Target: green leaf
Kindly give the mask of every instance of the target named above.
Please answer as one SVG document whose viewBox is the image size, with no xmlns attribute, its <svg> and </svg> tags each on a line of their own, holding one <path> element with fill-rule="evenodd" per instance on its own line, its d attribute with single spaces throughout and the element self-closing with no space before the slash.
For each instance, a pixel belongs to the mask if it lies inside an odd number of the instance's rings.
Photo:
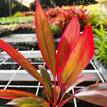
<svg viewBox="0 0 107 107">
<path fill-rule="evenodd" d="M 103 25 L 101 23 L 100 27 L 101 35 L 104 36 L 105 35 L 105 31 Z"/>
<path fill-rule="evenodd" d="M 49 104 L 50 103 L 48 103 L 44 100 L 40 98 L 35 99 L 31 97 L 24 97 L 22 98 L 18 98 L 11 101 L 6 104 L 8 105 L 12 105 L 20 107 L 50 107 Z"/>
<path fill-rule="evenodd" d="M 96 28 L 94 28 L 94 32 L 98 35 L 96 36 L 99 36 L 100 39 L 103 39 L 105 35 L 105 31 L 103 26 L 104 25 L 100 24 L 100 29 Z"/>
<path fill-rule="evenodd" d="M 98 29 L 94 28 L 94 32 L 99 35 L 101 35 L 101 33 Z"/>
<path fill-rule="evenodd" d="M 49 93 L 49 96 L 52 97 L 52 90 L 51 79 L 49 74 L 45 67 L 41 65 L 38 66 L 41 72 L 41 74 L 45 82 L 45 86 Z"/>
<path fill-rule="evenodd" d="M 96 54 L 95 57 L 98 60 L 102 61 L 104 63 L 107 64 L 107 48 L 106 48 L 107 47 L 107 37 L 106 37 L 107 33 L 102 24 L 100 25 L 100 29 L 96 29 L 94 30 L 96 34 L 95 34 L 95 47 L 96 47 Z M 96 31 L 98 31 L 97 33 Z M 98 33 L 99 32 L 99 33 Z"/>
</svg>

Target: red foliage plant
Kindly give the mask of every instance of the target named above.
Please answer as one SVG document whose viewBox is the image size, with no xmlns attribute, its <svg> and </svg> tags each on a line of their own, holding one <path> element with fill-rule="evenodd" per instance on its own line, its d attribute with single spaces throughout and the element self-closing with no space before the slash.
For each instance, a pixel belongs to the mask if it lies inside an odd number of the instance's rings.
<svg viewBox="0 0 107 107">
<path fill-rule="evenodd" d="M 66 26 L 69 22 L 72 16 L 78 16 L 80 23 L 84 24 L 85 25 L 86 24 L 89 17 L 88 15 L 88 11 L 85 6 L 81 5 L 82 6 L 66 6 L 58 7 L 58 6 L 54 8 L 50 8 L 45 11 L 45 13 L 49 21 L 50 25 L 53 24 L 57 25 L 57 27 L 58 25 L 60 29 L 64 30 Z"/>
<path fill-rule="evenodd" d="M 40 72 L 42 73 L 38 73 L 36 69 L 33 65 L 31 65 L 29 61 L 15 49 L 11 46 L 1 39 L 0 40 L 0 48 L 1 48 L 9 54 L 13 59 L 15 61 L 19 64 L 35 78 L 43 85 L 43 92 L 45 96 L 45 98 L 40 98 L 40 97 L 28 92 L 22 91 L 12 90 L 6 89 L 8 90 L 0 90 L 0 98 L 8 99 L 12 100 L 6 104 L 11 105 L 12 105 L 20 107 L 61 107 L 74 98 L 77 98 L 84 101 L 102 106 L 106 106 L 107 104 L 107 100 L 106 102 L 107 96 L 107 84 L 105 83 L 98 83 L 88 86 L 85 88 L 79 89 L 75 91 L 76 92 L 70 94 L 69 92 L 77 85 L 85 80 L 93 78 L 95 76 L 89 75 L 85 75 L 81 74 L 81 72 L 88 64 L 94 53 L 94 42 L 93 38 L 92 27 L 91 25 L 87 25 L 84 30 L 84 31 L 80 36 L 80 25 L 77 17 L 76 16 L 72 17 L 72 18 L 66 28 L 59 43 L 57 54 L 54 45 L 54 41 L 50 28 L 48 21 L 40 4 L 38 0 L 36 0 L 36 10 L 35 21 L 37 38 L 40 50 L 46 63 L 54 78 L 54 82 L 51 82 L 51 79 L 49 74 L 43 65 L 39 65 Z M 56 84 L 56 79 L 58 82 L 58 84 Z"/>
</svg>

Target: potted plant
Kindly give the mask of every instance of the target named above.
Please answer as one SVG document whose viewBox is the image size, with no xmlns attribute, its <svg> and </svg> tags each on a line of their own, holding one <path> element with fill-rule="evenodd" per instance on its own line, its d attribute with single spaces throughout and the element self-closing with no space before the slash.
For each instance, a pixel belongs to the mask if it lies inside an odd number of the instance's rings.
<svg viewBox="0 0 107 107">
<path fill-rule="evenodd" d="M 45 16 L 40 4 L 38 0 L 36 0 L 36 10 L 35 21 L 37 37 L 40 49 L 44 59 L 53 76 L 54 80 L 55 81 L 51 82 L 50 76 L 44 66 L 39 65 L 40 73 L 37 72 L 36 68 L 32 65 L 31 65 L 29 61 L 15 49 L 11 46 L 2 40 L 0 38 L 0 48 L 1 48 L 5 51 L 19 64 L 26 70 L 36 79 L 43 85 L 43 92 L 45 96 L 46 97 L 42 98 L 31 93 L 17 90 L 12 90 L 8 89 L 4 90 L 0 89 L 0 98 L 8 99 L 12 100 L 6 104 L 11 105 L 12 105 L 20 107 L 61 107 L 71 100 L 76 97 L 77 98 L 84 101 L 102 106 L 106 106 L 107 104 L 107 100 L 106 102 L 107 96 L 107 84 L 101 83 L 97 83 L 82 89 L 78 89 L 73 93 L 68 94 L 71 90 L 73 88 L 80 83 L 84 81 L 93 77 L 92 75 L 85 75 L 81 74 L 81 72 L 87 65 L 92 57 L 94 53 L 94 43 L 92 30 L 92 26 L 88 25 L 86 26 L 84 31 L 80 37 L 80 27 L 78 19 L 76 16 L 72 18 L 70 22 L 66 28 L 59 44 L 57 54 L 54 47 L 54 42 L 50 28 L 46 16 Z"/>
</svg>

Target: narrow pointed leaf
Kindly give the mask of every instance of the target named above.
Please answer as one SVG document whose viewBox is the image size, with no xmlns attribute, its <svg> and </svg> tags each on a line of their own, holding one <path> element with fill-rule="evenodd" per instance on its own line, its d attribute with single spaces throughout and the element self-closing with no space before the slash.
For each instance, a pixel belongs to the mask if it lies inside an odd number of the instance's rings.
<svg viewBox="0 0 107 107">
<path fill-rule="evenodd" d="M 85 37 L 81 37 L 77 44 L 76 45 L 73 49 L 73 51 L 72 51 L 68 60 L 64 68 L 62 75 L 62 80 L 63 84 L 67 82 L 67 79 L 71 76 L 75 69 L 76 67 L 77 69 L 78 62 L 80 58 L 81 54 L 85 48 L 86 42 L 85 38 L 86 39 Z"/>
<path fill-rule="evenodd" d="M 48 91 L 50 99 L 51 97 L 52 99 L 52 88 L 51 79 L 49 74 L 45 67 L 41 65 L 38 66 L 41 72 L 42 77 L 44 80 L 46 85 L 45 86 Z M 47 94 L 46 96 L 48 97 Z"/>
<path fill-rule="evenodd" d="M 80 39 L 72 51 L 72 53 L 71 53 L 69 58 L 64 68 L 64 70 L 62 74 L 62 79 L 63 83 L 68 83 L 72 84 L 77 78 L 83 69 L 87 66 L 90 61 L 90 60 L 92 57 L 94 53 L 94 46 L 93 37 L 92 28 L 91 26 L 87 26 L 85 29 L 85 30 Z"/>
<path fill-rule="evenodd" d="M 37 79 L 44 85 L 43 79 L 42 78 L 33 65 L 31 65 L 29 61 L 21 54 L 15 49 L 10 45 L 1 39 L 0 40 L 0 48 L 4 50 L 12 59 L 20 65 L 23 67 L 21 68 L 23 68 L 29 72 L 33 77 Z"/>
<path fill-rule="evenodd" d="M 11 90 L 7 90 L 9 89 L 5 90 L 0 90 L 0 98 L 7 99 L 12 99 L 24 97 L 28 97 L 37 98 L 34 94 L 27 92 L 23 91 Z"/>
<path fill-rule="evenodd" d="M 20 107 L 50 107 L 48 103 L 44 100 L 40 98 L 37 98 L 35 99 L 31 97 L 25 97 L 21 98 L 18 98 L 11 101 L 6 104 L 8 105 L 12 105 Z"/>
<path fill-rule="evenodd" d="M 97 83 L 92 85 L 91 85 L 87 87 L 87 90 L 106 90 L 107 88 L 107 83 Z M 81 90 L 80 89 L 80 91 L 81 91 Z"/>
<path fill-rule="evenodd" d="M 105 84 L 106 83 L 102 83 L 100 84 L 95 85 L 85 88 L 86 89 L 82 89 L 78 92 L 80 93 L 75 94 L 77 95 L 74 96 L 81 100 L 91 103 L 101 106 L 107 106 L 107 83 Z"/>
<path fill-rule="evenodd" d="M 80 25 L 77 17 L 73 17 L 68 25 L 65 30 L 63 34 L 60 42 L 58 48 L 57 59 L 56 64 L 57 62 L 56 67 L 56 69 L 59 77 L 63 71 L 63 69 L 71 53 L 73 48 L 76 44 L 78 41 L 80 37 Z"/>
<path fill-rule="evenodd" d="M 96 78 L 96 76 L 92 74 L 80 74 L 77 78 L 73 85 L 76 86 L 79 84 L 88 80 L 92 80 L 92 79 Z"/>
<path fill-rule="evenodd" d="M 54 41 L 50 28 L 50 26 L 46 17 L 40 5 L 38 0 L 36 0 L 36 12 L 35 19 L 36 31 L 38 42 L 38 44 L 40 48 L 42 54 L 46 62 L 46 63 L 51 71 L 52 71 L 52 72 L 55 76 L 56 69 L 55 71 L 56 58 L 56 54 L 54 45 Z"/>
<path fill-rule="evenodd" d="M 77 65 L 78 65 L 74 70 L 74 71 L 70 76 L 67 81 L 67 83 L 71 82 L 70 83 L 76 82 L 74 81 L 78 78 L 77 77 L 81 72 L 88 64 L 93 56 L 94 52 L 94 40 L 92 30 L 92 26 L 86 26 L 85 30 L 82 36 L 85 36 L 86 37 L 85 41 L 86 39 L 86 43 L 85 47 L 81 48 L 83 49 L 83 52 L 81 52 L 80 58 Z"/>
<path fill-rule="evenodd" d="M 79 84 L 88 80 L 95 78 L 95 75 L 91 74 L 86 74 L 88 75 L 82 74 L 81 73 L 73 84 L 67 84 L 66 89 L 67 89 L 66 93 L 67 93 L 73 89 L 71 88 L 73 88 Z"/>
</svg>

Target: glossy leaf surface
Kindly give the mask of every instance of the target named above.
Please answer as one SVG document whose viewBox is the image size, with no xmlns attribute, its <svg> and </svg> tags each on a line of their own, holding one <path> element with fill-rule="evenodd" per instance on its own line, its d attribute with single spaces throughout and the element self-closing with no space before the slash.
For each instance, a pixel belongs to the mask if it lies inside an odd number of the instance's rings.
<svg viewBox="0 0 107 107">
<path fill-rule="evenodd" d="M 37 98 L 35 99 L 31 97 L 25 97 L 21 98 L 18 98 L 13 100 L 6 104 L 11 105 L 12 105 L 20 107 L 50 107 L 48 103 L 44 100 L 40 98 Z"/>
<path fill-rule="evenodd" d="M 87 81 L 88 80 L 94 79 L 95 77 L 95 75 L 91 74 L 85 74 L 87 75 L 83 74 L 80 74 L 77 78 L 73 84 L 68 84 L 66 87 L 67 91 L 66 92 L 67 94 L 70 90 L 71 92 L 71 89 L 83 82 Z"/>
<path fill-rule="evenodd" d="M 57 59 L 56 64 L 56 68 L 58 75 L 59 79 L 61 75 L 61 74 L 63 71 L 64 67 L 66 64 L 71 53 L 73 49 L 73 48 L 76 44 L 79 39 L 80 35 L 80 27 L 79 22 L 77 17 L 73 17 L 70 22 L 67 26 L 63 34 L 60 42 L 58 48 L 57 58 L 56 61 Z"/>
<path fill-rule="evenodd" d="M 84 89 L 82 89 L 79 91 L 80 92 L 75 95 L 78 99 L 91 103 L 92 103 L 97 105 L 106 107 L 107 105 L 107 83 L 99 83 L 101 84 L 96 84 L 88 87 Z"/>
<path fill-rule="evenodd" d="M 50 26 L 46 17 L 40 5 L 38 0 L 36 0 L 36 12 L 35 19 L 36 31 L 38 42 L 38 44 L 40 48 L 42 54 L 49 68 L 54 75 L 55 77 L 55 72 L 56 72 L 55 68 L 56 62 L 56 54 L 54 45 L 54 41 L 51 31 Z"/>
<path fill-rule="evenodd" d="M 6 89 L 8 90 L 0 90 L 0 98 L 7 99 L 12 99 L 24 97 L 28 97 L 37 98 L 34 94 L 28 92 L 15 90 L 10 90 Z"/>
<path fill-rule="evenodd" d="M 72 84 L 77 78 L 83 69 L 87 66 L 90 61 L 90 60 L 92 57 L 94 53 L 94 44 L 93 37 L 92 28 L 91 26 L 87 26 L 85 29 L 85 30 L 79 40 L 75 47 L 73 49 L 67 62 L 64 68 L 62 75 L 62 81 L 64 85 L 64 83 L 68 83 Z"/>
</svg>

